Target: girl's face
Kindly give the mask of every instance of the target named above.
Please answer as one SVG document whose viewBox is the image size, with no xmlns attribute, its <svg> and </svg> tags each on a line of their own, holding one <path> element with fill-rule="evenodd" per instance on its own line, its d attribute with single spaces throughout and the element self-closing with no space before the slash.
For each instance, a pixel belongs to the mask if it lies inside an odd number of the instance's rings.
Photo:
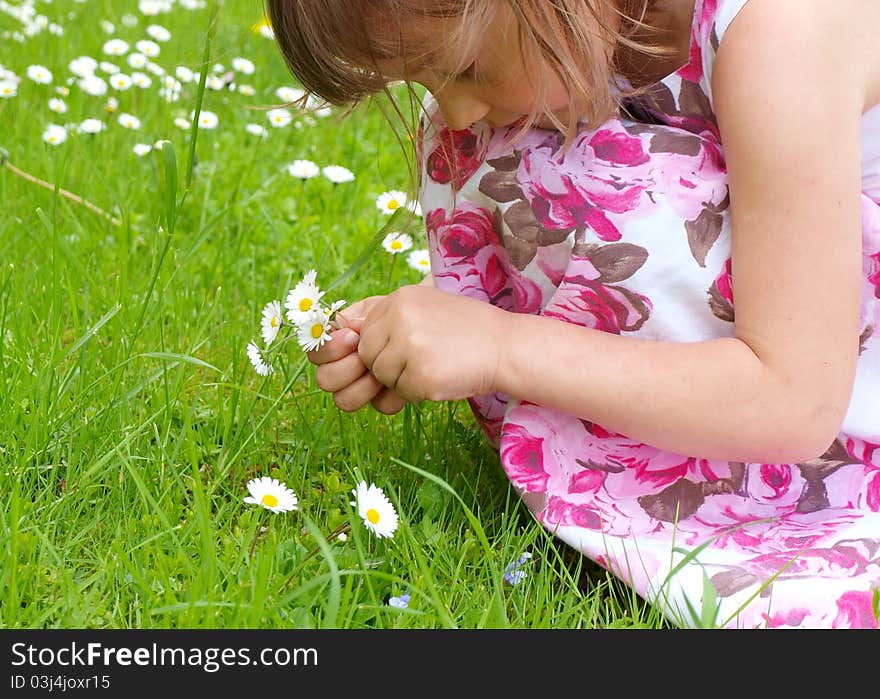
<svg viewBox="0 0 880 699">
<path fill-rule="evenodd" d="M 551 127 L 552 123 L 546 114 L 551 113 L 564 124 L 568 123 L 569 97 L 563 83 L 548 66 L 534 65 L 524 66 L 516 25 L 511 12 L 499 18 L 480 39 L 477 46 L 465 56 L 452 45 L 443 43 L 443 36 L 449 36 L 448 25 L 445 20 L 433 20 L 424 33 L 433 37 L 438 47 L 432 52 L 430 61 L 389 60 L 380 62 L 380 70 L 391 79 L 405 79 L 422 85 L 435 97 L 447 127 L 453 130 L 464 129 L 483 119 L 493 127 L 509 126 L 530 114 L 540 97 L 532 86 L 539 76 L 543 76 L 542 92 L 544 108 L 536 123 L 537 126 Z"/>
</svg>

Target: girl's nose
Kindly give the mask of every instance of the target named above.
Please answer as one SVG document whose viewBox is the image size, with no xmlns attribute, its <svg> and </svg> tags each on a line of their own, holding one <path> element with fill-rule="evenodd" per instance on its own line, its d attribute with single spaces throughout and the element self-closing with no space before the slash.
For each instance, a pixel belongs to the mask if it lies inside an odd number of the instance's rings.
<svg viewBox="0 0 880 699">
<path fill-rule="evenodd" d="M 490 106 L 478 98 L 470 94 L 466 90 L 458 89 L 452 85 L 447 85 L 434 94 L 446 125 L 452 130 L 459 130 L 466 129 L 474 123 L 486 117 L 490 110 Z"/>
</svg>

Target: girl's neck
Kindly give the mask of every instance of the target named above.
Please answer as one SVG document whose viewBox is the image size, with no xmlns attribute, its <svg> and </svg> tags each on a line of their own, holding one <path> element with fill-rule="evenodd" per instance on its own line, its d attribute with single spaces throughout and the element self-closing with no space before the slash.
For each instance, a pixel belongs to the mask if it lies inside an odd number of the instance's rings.
<svg viewBox="0 0 880 699">
<path fill-rule="evenodd" d="M 662 47 L 666 52 L 659 55 L 650 55 L 638 50 L 623 46 L 619 47 L 616 54 L 618 66 L 631 85 L 636 88 L 650 85 L 662 79 L 687 63 L 689 54 L 691 31 L 696 0 L 657 0 L 650 3 L 644 21 L 650 28 L 637 31 L 634 37 L 636 41 Z"/>
</svg>

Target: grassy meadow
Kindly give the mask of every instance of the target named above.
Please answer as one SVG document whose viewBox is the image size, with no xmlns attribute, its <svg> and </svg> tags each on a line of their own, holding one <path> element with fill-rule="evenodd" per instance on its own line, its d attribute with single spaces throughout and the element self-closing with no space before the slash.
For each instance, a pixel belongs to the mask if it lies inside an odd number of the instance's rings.
<svg viewBox="0 0 880 699">
<path fill-rule="evenodd" d="M 181 0 L 13 0 L 0 4 L 0 335 L 0 623 L 4 628 L 655 628 L 667 625 L 659 614 L 599 568 L 548 536 L 519 501 L 464 403 L 414 405 L 389 418 L 371 409 L 343 414 L 314 383 L 313 369 L 295 343 L 286 344 L 273 373 L 260 377 L 249 362 L 245 346 L 260 339 L 260 313 L 267 302 L 280 299 L 312 268 L 330 297 L 352 301 L 421 280 L 421 273 L 375 242 L 390 218 L 375 205 L 382 192 L 409 188 L 408 158 L 376 104 L 347 115 L 290 111 L 290 123 L 267 110 L 284 103 L 277 90 L 296 87 L 268 33 L 255 28 L 263 15 L 260 0 L 188 2 Z M 360 480 L 382 487 L 401 518 L 393 538 L 376 538 L 349 503 Z M 249 479 L 275 477 L 298 494 L 298 509 L 278 514 L 244 502 Z M 298 158 L 349 169 L 355 179 L 336 184 L 322 174 L 303 180 L 287 169 Z M 418 217 L 408 226 L 416 248 L 426 246 Z M 521 573 L 512 585 L 503 574 L 518 559 Z M 203 128 L 190 126 L 198 108 Z M 409 605 L 389 603 L 408 594 Z"/>
</svg>

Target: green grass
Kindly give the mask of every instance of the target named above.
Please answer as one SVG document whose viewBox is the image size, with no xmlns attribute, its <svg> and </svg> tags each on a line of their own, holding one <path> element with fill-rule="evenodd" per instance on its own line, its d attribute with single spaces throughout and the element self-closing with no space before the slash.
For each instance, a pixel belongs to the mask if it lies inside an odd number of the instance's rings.
<svg viewBox="0 0 880 699">
<path fill-rule="evenodd" d="M 518 500 L 464 403 L 411 405 L 393 418 L 370 411 L 342 414 L 316 385 L 297 348 L 290 349 L 286 370 L 261 379 L 248 364 L 244 346 L 259 335 L 259 313 L 265 303 L 282 296 L 311 267 L 324 285 L 344 274 L 387 219 L 373 205 L 378 193 L 408 187 L 407 160 L 377 107 L 271 131 L 264 140 L 246 133 L 246 122 L 269 124 L 263 111 L 248 109 L 276 104 L 275 88 L 294 85 L 273 43 L 250 30 L 260 15 L 260 2 L 227 3 L 220 8 L 209 64 L 243 56 L 255 61 L 257 72 L 239 79 L 255 87 L 256 95 L 206 90 L 202 107 L 219 115 L 218 129 L 199 131 L 190 175 L 191 134 L 172 123 L 196 108 L 197 85 L 185 85 L 178 103 L 162 102 L 157 84 L 116 94 L 120 109 L 142 119 L 141 131 L 125 130 L 103 111 L 106 98 L 87 96 L 72 85 L 65 115 L 52 114 L 46 104 L 69 75 L 68 62 L 81 54 L 102 60 L 102 18 L 116 24 L 116 35 L 133 43 L 155 22 L 173 33 L 155 62 L 172 72 L 176 65 L 200 66 L 213 8 L 174 11 L 124 27 L 121 14 L 136 13 L 137 2 L 56 2 L 37 7 L 64 27 L 63 37 L 41 32 L 22 43 L 2 39 L 0 64 L 23 78 L 16 97 L 0 100 L 0 142 L 13 166 L 77 195 L 122 219 L 119 227 L 79 204 L 0 168 L 0 387 L 0 624 L 7 628 L 507 628 L 663 627 L 662 617 L 598 567 L 547 535 Z M 421 279 L 419 274 L 377 249 L 332 295 L 351 301 Z M 401 525 L 393 539 L 378 540 L 367 532 L 350 508 L 351 490 L 361 477 L 384 488 L 400 511 Z M 300 510 L 278 515 L 242 503 L 248 479 L 265 474 L 280 478 L 299 495 Z M 349 167 L 358 178 L 338 187 L 321 177 L 299 183 L 285 169 L 296 157 Z M 105 118 L 108 129 L 95 136 L 75 134 L 57 148 L 43 143 L 41 134 L 48 123 L 77 123 L 88 117 Z M 163 138 L 172 142 L 178 189 L 166 177 L 162 151 L 137 158 L 131 147 Z M 502 584 L 503 569 L 525 551 L 532 552 L 522 584 Z M 56 76 L 52 85 L 38 85 L 24 76 L 31 63 L 46 65 Z M 411 593 L 409 609 L 390 608 L 387 597 Z M 347 541 L 326 537 L 349 522 Z M 0 13 L 0 32 L 21 26 Z M 417 245 L 424 247 L 424 231 L 414 228 Z M 124 57 L 110 59 L 128 71 Z"/>
</svg>

